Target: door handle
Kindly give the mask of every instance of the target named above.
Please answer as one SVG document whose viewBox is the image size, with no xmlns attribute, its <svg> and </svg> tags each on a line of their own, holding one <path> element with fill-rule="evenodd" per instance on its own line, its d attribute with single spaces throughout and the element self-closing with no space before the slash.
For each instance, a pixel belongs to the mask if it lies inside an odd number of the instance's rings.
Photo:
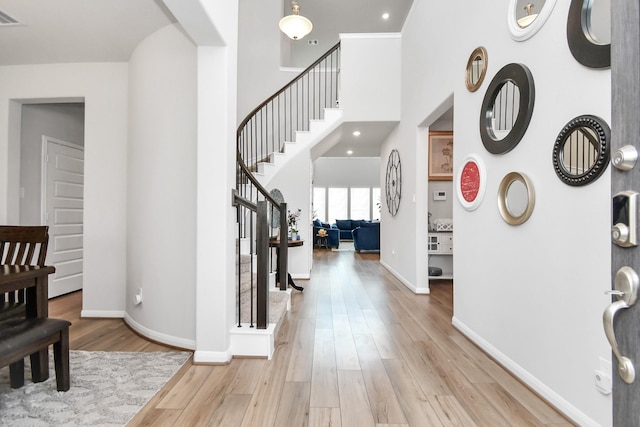
<svg viewBox="0 0 640 427">
<path fill-rule="evenodd" d="M 628 308 L 634 305 L 637 299 L 638 288 L 640 283 L 640 279 L 635 271 L 627 266 L 623 266 L 616 274 L 614 280 L 614 290 L 605 293 L 617 295 L 617 300 L 610 304 L 605 310 L 603 314 L 603 323 L 606 336 L 618 361 L 618 372 L 623 381 L 631 385 L 635 379 L 635 369 L 632 361 L 620 353 L 615 335 L 613 324 L 615 316 L 620 310 Z"/>
</svg>

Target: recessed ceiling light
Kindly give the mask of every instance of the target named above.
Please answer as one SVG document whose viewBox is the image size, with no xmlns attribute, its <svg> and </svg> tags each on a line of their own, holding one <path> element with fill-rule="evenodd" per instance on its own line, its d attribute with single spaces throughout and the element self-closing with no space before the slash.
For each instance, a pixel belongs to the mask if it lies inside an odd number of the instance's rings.
<svg viewBox="0 0 640 427">
<path fill-rule="evenodd" d="M 351 134 L 354 134 L 352 135 L 356 137 L 360 136 L 361 132 L 359 131 L 355 131 Z"/>
<path fill-rule="evenodd" d="M 347 152 L 345 152 L 349 155 L 352 155 L 353 154 L 353 150 L 347 150 Z"/>
<path fill-rule="evenodd" d="M 388 20 L 390 15 L 388 14 L 390 13 L 383 13 L 382 18 L 384 20 Z"/>
</svg>

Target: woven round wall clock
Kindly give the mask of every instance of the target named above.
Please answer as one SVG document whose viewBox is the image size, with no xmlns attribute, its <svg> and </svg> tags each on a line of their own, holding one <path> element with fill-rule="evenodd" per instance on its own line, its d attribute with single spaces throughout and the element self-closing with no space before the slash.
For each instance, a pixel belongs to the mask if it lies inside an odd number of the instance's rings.
<svg viewBox="0 0 640 427">
<path fill-rule="evenodd" d="M 390 153 L 387 165 L 385 186 L 387 206 L 390 214 L 393 216 L 397 215 L 401 198 L 401 163 L 398 150 L 394 149 Z"/>
</svg>

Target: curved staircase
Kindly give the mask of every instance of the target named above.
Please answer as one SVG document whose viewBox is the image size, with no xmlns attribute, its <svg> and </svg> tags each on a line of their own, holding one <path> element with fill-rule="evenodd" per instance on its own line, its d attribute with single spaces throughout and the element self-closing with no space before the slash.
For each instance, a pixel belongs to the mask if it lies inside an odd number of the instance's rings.
<svg viewBox="0 0 640 427">
<path fill-rule="evenodd" d="M 230 331 L 232 355 L 259 356 L 271 357 L 275 346 L 274 337 L 284 315 L 290 306 L 290 292 L 284 279 L 277 289 L 270 280 L 273 276 L 269 269 L 272 250 L 269 244 L 269 236 L 273 236 L 275 228 L 279 229 L 278 261 L 276 267 L 280 277 L 288 277 L 287 212 L 286 203 L 278 203 L 265 188 L 277 172 L 300 153 L 322 140 L 342 124 L 342 110 L 337 109 L 340 67 L 340 43 L 338 43 L 288 84 L 258 106 L 242 121 L 237 131 L 237 152 L 236 187 L 233 193 L 233 204 L 237 211 L 237 313 L 237 326 Z M 274 228 L 271 219 L 278 212 L 280 217 L 279 227 Z"/>
</svg>

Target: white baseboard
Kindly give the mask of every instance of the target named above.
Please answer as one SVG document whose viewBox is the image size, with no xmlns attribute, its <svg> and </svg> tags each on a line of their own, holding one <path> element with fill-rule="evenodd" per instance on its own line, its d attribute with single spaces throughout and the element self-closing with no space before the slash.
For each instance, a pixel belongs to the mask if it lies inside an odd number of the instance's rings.
<svg viewBox="0 0 640 427">
<path fill-rule="evenodd" d="M 193 362 L 197 364 L 226 364 L 230 362 L 232 358 L 232 355 L 229 351 L 223 352 L 203 351 L 195 350 L 194 355 Z"/>
<path fill-rule="evenodd" d="M 582 427 L 601 427 L 598 423 L 589 417 L 526 370 L 505 355 L 455 317 L 452 319 L 452 325 L 515 376 L 545 399 L 552 405 L 572 420 Z"/>
<path fill-rule="evenodd" d="M 81 318 L 124 318 L 126 312 L 122 311 L 118 311 L 114 310 L 115 311 L 103 310 L 81 310 Z"/>
<path fill-rule="evenodd" d="M 141 335 L 155 341 L 172 346 L 185 349 L 192 350 L 196 349 L 196 344 L 195 340 L 186 339 L 181 337 L 177 337 L 158 332 L 150 329 L 136 322 L 127 314 L 125 314 L 124 319 L 125 323 Z"/>
<path fill-rule="evenodd" d="M 276 324 L 270 323 L 266 329 L 249 328 L 249 324 L 242 324 L 243 327 L 239 328 L 234 326 L 230 331 L 230 351 L 233 356 L 241 356 L 264 357 L 271 360 L 274 350 L 275 337 L 274 336 Z"/>
<path fill-rule="evenodd" d="M 380 264 L 386 269 L 395 277 L 409 289 L 416 294 L 430 294 L 430 287 L 420 287 L 416 286 L 407 280 L 390 266 L 386 263 L 381 260 Z"/>
</svg>

